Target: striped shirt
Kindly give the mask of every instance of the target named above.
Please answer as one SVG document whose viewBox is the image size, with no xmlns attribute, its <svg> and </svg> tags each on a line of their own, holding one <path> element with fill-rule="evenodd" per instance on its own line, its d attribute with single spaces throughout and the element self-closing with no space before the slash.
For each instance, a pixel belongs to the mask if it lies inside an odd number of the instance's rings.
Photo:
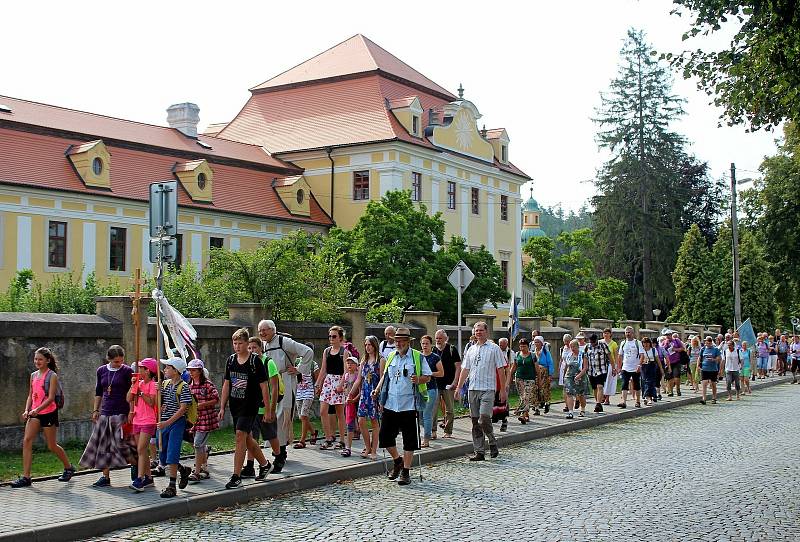
<svg viewBox="0 0 800 542">
<path fill-rule="evenodd" d="M 465 354 L 462 367 L 469 370 L 469 390 L 476 391 L 481 391 L 496 390 L 496 373 L 497 369 L 507 366 L 507 360 L 497 344 L 487 342 L 482 345 L 476 344 L 469 348 Z"/>
<path fill-rule="evenodd" d="M 181 404 L 191 404 L 192 398 L 190 386 L 180 380 L 176 384 L 169 380 L 165 385 L 162 381 L 161 398 L 161 421 L 166 421 L 176 413 L 179 409 Z M 180 385 L 181 388 L 180 393 L 180 403 L 179 405 L 177 389 Z"/>
<path fill-rule="evenodd" d="M 602 342 L 598 342 L 594 347 L 590 342 L 584 349 L 584 354 L 588 359 L 588 372 L 590 376 L 595 377 L 608 373 L 608 369 L 611 361 L 611 354 L 608 345 Z"/>
</svg>

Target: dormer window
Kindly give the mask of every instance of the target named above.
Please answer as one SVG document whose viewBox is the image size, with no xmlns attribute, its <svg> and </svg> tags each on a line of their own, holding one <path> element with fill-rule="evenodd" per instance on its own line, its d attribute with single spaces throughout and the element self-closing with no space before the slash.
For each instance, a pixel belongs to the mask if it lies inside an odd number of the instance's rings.
<svg viewBox="0 0 800 542">
<path fill-rule="evenodd" d="M 508 146 L 504 144 L 504 145 L 501 146 L 501 161 L 505 163 L 506 162 L 508 161 Z"/>
<path fill-rule="evenodd" d="M 193 201 L 208 203 L 213 202 L 213 179 L 214 175 L 213 171 L 205 159 L 175 164 L 173 169 L 174 175 L 178 179 Z"/>
<path fill-rule="evenodd" d="M 78 145 L 70 145 L 66 150 L 65 154 L 83 183 L 88 187 L 110 189 L 110 173 L 111 155 L 102 140 L 96 140 Z"/>
<path fill-rule="evenodd" d="M 394 115 L 407 132 L 412 136 L 417 137 L 421 137 L 421 116 L 424 111 L 417 96 L 408 96 L 400 98 L 386 100 L 387 107 Z"/>
</svg>

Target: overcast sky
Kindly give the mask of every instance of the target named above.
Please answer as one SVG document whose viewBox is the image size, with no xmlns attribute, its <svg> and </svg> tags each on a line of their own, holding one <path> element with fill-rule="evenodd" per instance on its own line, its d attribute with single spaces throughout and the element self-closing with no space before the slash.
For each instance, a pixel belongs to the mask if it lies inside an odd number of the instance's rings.
<svg viewBox="0 0 800 542">
<path fill-rule="evenodd" d="M 484 117 L 478 122 L 490 128 L 505 127 L 510 135 L 510 159 L 534 178 L 534 194 L 541 204 L 576 209 L 594 192 L 591 180 L 603 160 L 594 141 L 595 129 L 591 117 L 616 70 L 622 42 L 629 27 L 644 28 L 651 43 L 661 51 L 679 51 L 686 21 L 670 15 L 670 0 L 587 0 L 571 2 L 469 2 L 445 3 L 411 0 L 389 6 L 379 2 L 201 2 L 162 1 L 114 2 L 29 2 L 5 1 L 2 12 L 0 94 L 145 122 L 165 125 L 168 105 L 189 100 L 200 105 L 201 125 L 230 120 L 250 96 L 247 89 L 360 32 L 453 93 L 461 83 Z M 734 160 L 744 176 L 752 176 L 764 155 L 774 153 L 776 133 L 746 134 L 744 128 L 717 128 L 718 113 L 691 82 L 676 78 L 674 92 L 687 98 L 687 117 L 675 127 L 692 141 L 691 152 L 710 163 L 714 177 L 722 177 Z"/>
</svg>

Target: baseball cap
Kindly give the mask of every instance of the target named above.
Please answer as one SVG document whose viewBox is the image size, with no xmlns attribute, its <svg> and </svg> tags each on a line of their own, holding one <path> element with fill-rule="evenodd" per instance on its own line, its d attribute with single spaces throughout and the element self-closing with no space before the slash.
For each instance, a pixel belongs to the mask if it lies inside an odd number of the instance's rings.
<svg viewBox="0 0 800 542">
<path fill-rule="evenodd" d="M 193 359 L 187 364 L 187 369 L 205 369 L 205 366 L 202 360 L 198 359 Z"/>
<path fill-rule="evenodd" d="M 152 373 L 158 373 L 158 365 L 157 361 L 153 358 L 145 358 L 138 362 L 137 367 L 144 367 Z"/>
<path fill-rule="evenodd" d="M 162 364 L 166 366 L 171 366 L 179 373 L 183 373 L 186 368 L 186 362 L 180 358 L 174 358 L 174 357 L 167 360 L 161 360 Z"/>
</svg>

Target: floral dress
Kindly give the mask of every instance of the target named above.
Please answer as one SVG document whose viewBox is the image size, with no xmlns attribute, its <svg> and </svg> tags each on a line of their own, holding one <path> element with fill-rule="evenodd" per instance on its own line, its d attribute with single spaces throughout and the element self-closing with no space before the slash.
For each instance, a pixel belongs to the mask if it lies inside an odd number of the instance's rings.
<svg viewBox="0 0 800 542">
<path fill-rule="evenodd" d="M 379 415 L 377 405 L 377 399 L 372 397 L 372 393 L 379 381 L 379 376 L 380 360 L 376 359 L 373 364 L 366 360 L 363 364 L 361 370 L 361 393 L 356 416 L 371 419 L 378 419 Z"/>
<path fill-rule="evenodd" d="M 565 367 L 564 378 L 564 394 L 574 396 L 587 395 L 587 378 L 582 378 L 579 382 L 575 383 L 575 377 L 581 370 L 582 358 L 578 355 L 574 355 L 571 350 L 562 359 L 562 363 Z"/>
</svg>

